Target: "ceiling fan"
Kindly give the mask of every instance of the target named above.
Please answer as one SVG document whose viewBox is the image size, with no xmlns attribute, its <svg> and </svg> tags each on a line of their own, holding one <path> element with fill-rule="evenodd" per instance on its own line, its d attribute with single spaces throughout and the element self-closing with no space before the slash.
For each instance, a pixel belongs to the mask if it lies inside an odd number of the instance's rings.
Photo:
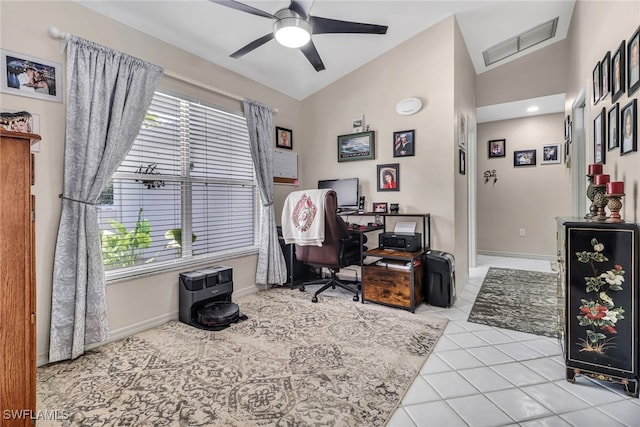
<svg viewBox="0 0 640 427">
<path fill-rule="evenodd" d="M 299 1 L 292 0 L 288 8 L 281 9 L 272 14 L 242 3 L 231 0 L 209 0 L 212 2 L 261 17 L 269 18 L 274 20 L 273 31 L 251 42 L 230 55 L 234 58 L 239 58 L 275 38 L 282 45 L 293 48 L 299 48 L 316 71 L 323 71 L 325 67 L 311 38 L 311 34 L 348 33 L 375 34 L 386 34 L 388 27 L 380 25 L 345 21 L 319 17 L 310 15 Z"/>
</svg>

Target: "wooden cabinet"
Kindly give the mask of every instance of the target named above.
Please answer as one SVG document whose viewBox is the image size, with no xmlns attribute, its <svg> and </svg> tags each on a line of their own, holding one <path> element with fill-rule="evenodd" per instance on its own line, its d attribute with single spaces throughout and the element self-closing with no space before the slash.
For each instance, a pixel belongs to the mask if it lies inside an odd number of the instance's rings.
<svg viewBox="0 0 640 427">
<path fill-rule="evenodd" d="M 638 228 L 636 224 L 629 223 L 613 224 L 558 218 L 558 253 L 561 266 L 558 291 L 559 301 L 564 301 L 564 311 L 559 308 L 558 313 L 564 314 L 564 327 L 563 336 L 565 355 L 566 375 L 568 382 L 575 382 L 576 375 L 583 375 L 610 382 L 622 384 L 628 396 L 638 397 L 638 237 Z"/>
<path fill-rule="evenodd" d="M 34 202 L 31 195 L 32 167 L 30 145 L 40 139 L 38 135 L 12 132 L 0 128 L 0 324 L 0 417 L 2 426 L 18 426 L 31 425 L 30 415 L 36 408 L 36 350 L 34 237 L 35 233 L 33 208 Z"/>
<path fill-rule="evenodd" d="M 423 299 L 423 263 L 425 251 L 408 252 L 388 249 L 376 249 L 365 252 L 366 256 L 381 257 L 380 262 L 376 262 L 363 266 L 362 285 L 362 302 L 366 301 L 378 303 L 409 310 L 413 312 Z"/>
</svg>

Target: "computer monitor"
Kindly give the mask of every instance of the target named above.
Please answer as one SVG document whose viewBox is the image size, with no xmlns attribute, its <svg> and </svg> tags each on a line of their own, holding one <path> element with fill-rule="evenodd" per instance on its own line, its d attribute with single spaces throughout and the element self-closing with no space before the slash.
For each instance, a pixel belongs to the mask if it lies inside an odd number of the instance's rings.
<svg viewBox="0 0 640 427">
<path fill-rule="evenodd" d="M 344 179 L 318 180 L 318 189 L 333 189 L 336 193 L 337 197 L 338 209 L 341 210 L 357 209 L 359 198 L 358 188 L 359 188 L 359 178 L 347 178 Z"/>
</svg>

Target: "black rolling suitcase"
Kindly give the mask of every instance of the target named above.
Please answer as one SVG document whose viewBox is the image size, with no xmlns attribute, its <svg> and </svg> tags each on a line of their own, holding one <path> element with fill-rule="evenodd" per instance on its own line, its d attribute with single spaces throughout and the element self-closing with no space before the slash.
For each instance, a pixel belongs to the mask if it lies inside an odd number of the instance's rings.
<svg viewBox="0 0 640 427">
<path fill-rule="evenodd" d="M 424 293 L 424 299 L 426 303 L 434 306 L 445 307 L 451 307 L 454 303 L 456 298 L 455 279 L 455 263 L 453 255 L 446 252 L 434 250 L 429 250 L 426 254 L 426 275 L 425 279 L 426 290 Z"/>
</svg>

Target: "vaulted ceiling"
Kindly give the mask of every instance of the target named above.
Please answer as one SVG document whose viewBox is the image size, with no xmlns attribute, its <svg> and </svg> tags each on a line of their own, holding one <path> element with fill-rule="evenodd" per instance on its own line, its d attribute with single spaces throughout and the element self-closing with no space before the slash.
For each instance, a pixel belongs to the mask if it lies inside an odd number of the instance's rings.
<svg viewBox="0 0 640 427">
<path fill-rule="evenodd" d="M 118 21 L 240 74 L 299 100 L 303 99 L 419 33 L 450 16 L 456 16 L 477 74 L 566 38 L 575 0 L 489 1 L 478 0 L 464 1 L 430 1 L 366 0 L 352 1 L 326 0 L 300 0 L 300 4 L 313 16 L 389 26 L 387 35 L 357 34 L 317 34 L 311 37 L 326 68 L 318 73 L 310 64 L 300 50 L 285 48 L 273 39 L 238 59 L 228 56 L 252 41 L 272 32 L 273 20 L 244 12 L 206 0 L 160 1 L 136 0 L 75 0 L 80 4 Z M 482 52 L 488 48 L 555 17 L 559 18 L 555 37 L 489 67 L 485 66 Z M 243 3 L 272 14 L 290 4 L 290 0 L 244 0 Z"/>
</svg>

